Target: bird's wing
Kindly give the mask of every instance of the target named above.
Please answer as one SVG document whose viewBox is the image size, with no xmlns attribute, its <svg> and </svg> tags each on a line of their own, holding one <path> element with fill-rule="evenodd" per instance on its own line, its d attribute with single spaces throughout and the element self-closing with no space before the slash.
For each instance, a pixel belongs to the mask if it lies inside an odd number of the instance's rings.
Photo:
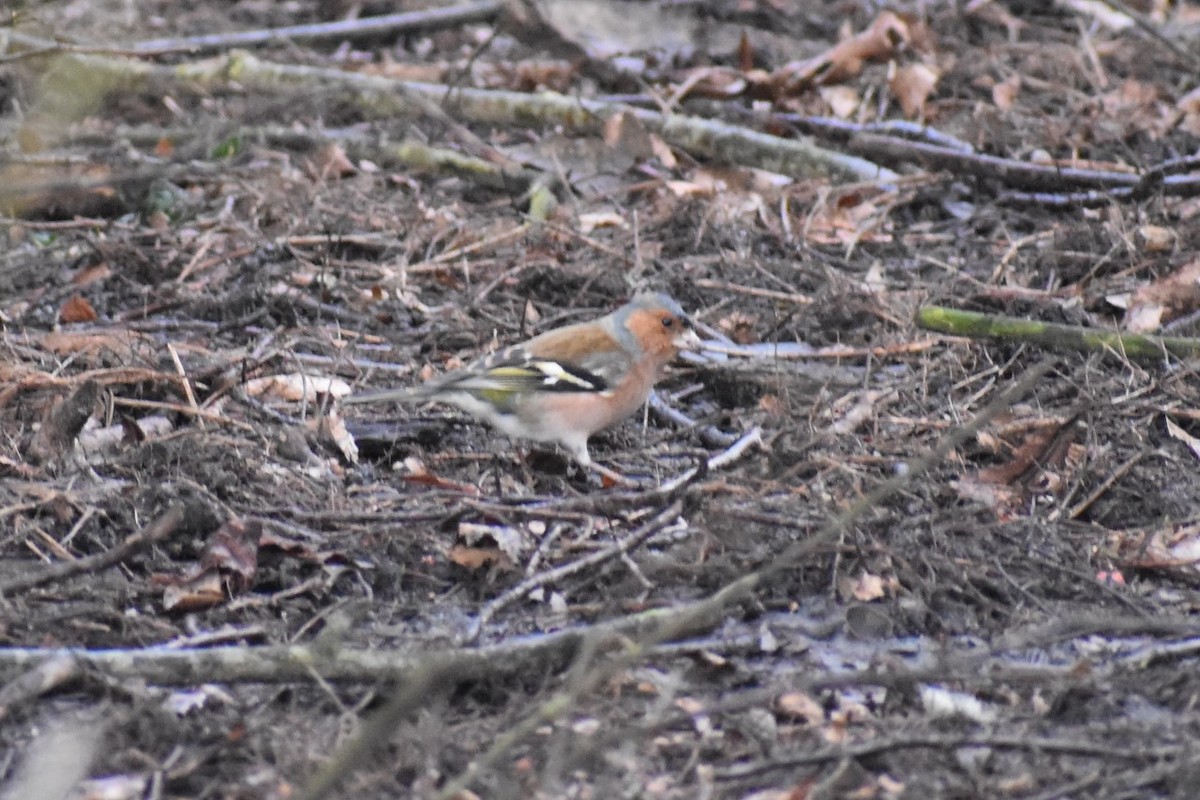
<svg viewBox="0 0 1200 800">
<path fill-rule="evenodd" d="M 584 364 L 537 356 L 520 345 L 499 352 L 490 356 L 461 372 L 447 376 L 434 390 L 435 394 L 450 391 L 466 391 L 474 393 L 509 393 L 516 394 L 537 391 L 599 392 L 607 390 L 609 383 L 603 374 Z"/>
</svg>

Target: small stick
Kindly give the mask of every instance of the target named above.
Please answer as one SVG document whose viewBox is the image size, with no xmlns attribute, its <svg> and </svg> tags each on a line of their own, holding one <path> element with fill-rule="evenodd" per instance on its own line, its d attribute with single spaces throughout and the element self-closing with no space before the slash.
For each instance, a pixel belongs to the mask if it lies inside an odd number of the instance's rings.
<svg viewBox="0 0 1200 800">
<path fill-rule="evenodd" d="M 475 642 L 481 634 L 484 626 L 502 609 L 548 583 L 559 581 L 576 573 L 596 567 L 609 560 L 621 557 L 673 522 L 682 510 L 682 502 L 676 501 L 641 527 L 604 549 L 585 557 L 527 578 L 494 599 L 483 608 L 465 636 L 465 643 Z"/>
</svg>

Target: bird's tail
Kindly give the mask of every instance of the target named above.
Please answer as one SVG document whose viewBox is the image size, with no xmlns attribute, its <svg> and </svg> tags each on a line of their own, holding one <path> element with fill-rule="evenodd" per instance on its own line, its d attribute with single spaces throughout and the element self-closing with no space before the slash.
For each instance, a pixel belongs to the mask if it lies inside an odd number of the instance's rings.
<svg viewBox="0 0 1200 800">
<path fill-rule="evenodd" d="M 419 388 L 401 388 L 348 396 L 340 400 L 341 404 L 346 405 L 367 404 L 385 402 L 395 402 L 399 403 L 410 402 L 423 402 L 429 400 L 429 393 Z"/>
</svg>

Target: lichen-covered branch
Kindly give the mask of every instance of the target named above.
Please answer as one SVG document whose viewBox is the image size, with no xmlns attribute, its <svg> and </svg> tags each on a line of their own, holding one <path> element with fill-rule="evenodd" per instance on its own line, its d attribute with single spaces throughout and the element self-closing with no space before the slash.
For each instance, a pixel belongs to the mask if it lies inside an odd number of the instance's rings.
<svg viewBox="0 0 1200 800">
<path fill-rule="evenodd" d="M 930 331 L 971 338 L 986 338 L 1018 343 L 1034 344 L 1052 349 L 1087 353 L 1106 352 L 1137 360 L 1160 360 L 1166 357 L 1193 358 L 1200 354 L 1200 340 L 1182 337 L 1160 337 L 1073 326 L 1026 319 L 964 311 L 936 306 L 920 308 L 916 317 L 917 325 Z"/>
<path fill-rule="evenodd" d="M 269 62 L 243 52 L 171 66 L 153 64 L 133 59 L 66 51 L 47 57 L 55 60 L 41 80 L 42 112 L 57 120 L 78 119 L 114 92 L 143 90 L 154 82 L 191 83 L 209 88 L 230 82 L 261 89 L 335 89 L 370 117 L 429 117 L 435 107 L 465 123 L 558 126 L 577 133 L 598 132 L 606 118 L 622 112 L 632 115 L 669 144 L 693 154 L 723 162 L 767 170 L 798 178 L 824 177 L 842 181 L 894 181 L 895 173 L 863 159 L 822 148 L 807 139 L 786 139 L 718 121 L 659 112 L 545 92 L 539 94 L 454 87 L 445 85 L 403 81 L 334 69 Z"/>
</svg>

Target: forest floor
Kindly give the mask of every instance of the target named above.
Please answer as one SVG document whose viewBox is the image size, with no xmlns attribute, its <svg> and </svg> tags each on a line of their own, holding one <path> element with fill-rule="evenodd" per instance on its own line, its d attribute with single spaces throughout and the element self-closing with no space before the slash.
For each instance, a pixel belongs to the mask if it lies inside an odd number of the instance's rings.
<svg viewBox="0 0 1200 800">
<path fill-rule="evenodd" d="M 0 34 L 3 153 L 0 159 L 0 768 L 12 797 L 316 797 L 1193 798 L 1200 773 L 1200 398 L 1194 366 L 1163 350 L 1135 360 L 1131 343 L 1076 348 L 1068 338 L 950 336 L 915 321 L 931 305 L 1077 327 L 1187 337 L 1199 306 L 1200 5 L 1136 2 L 1137 21 L 1101 3 L 790 3 L 773 0 L 478 2 L 447 18 L 409 2 L 418 22 L 361 29 L 397 4 L 55 0 L 18 6 Z M 538 332 L 607 313 L 643 289 L 669 292 L 693 316 L 711 352 L 674 364 L 648 412 L 592 438 L 592 457 L 635 482 L 618 486 L 579 469 L 554 447 L 512 441 L 449 407 L 339 406 L 347 394 L 418 383 Z M 336 20 L 347 27 L 236 40 L 225 34 Z"/>
</svg>

